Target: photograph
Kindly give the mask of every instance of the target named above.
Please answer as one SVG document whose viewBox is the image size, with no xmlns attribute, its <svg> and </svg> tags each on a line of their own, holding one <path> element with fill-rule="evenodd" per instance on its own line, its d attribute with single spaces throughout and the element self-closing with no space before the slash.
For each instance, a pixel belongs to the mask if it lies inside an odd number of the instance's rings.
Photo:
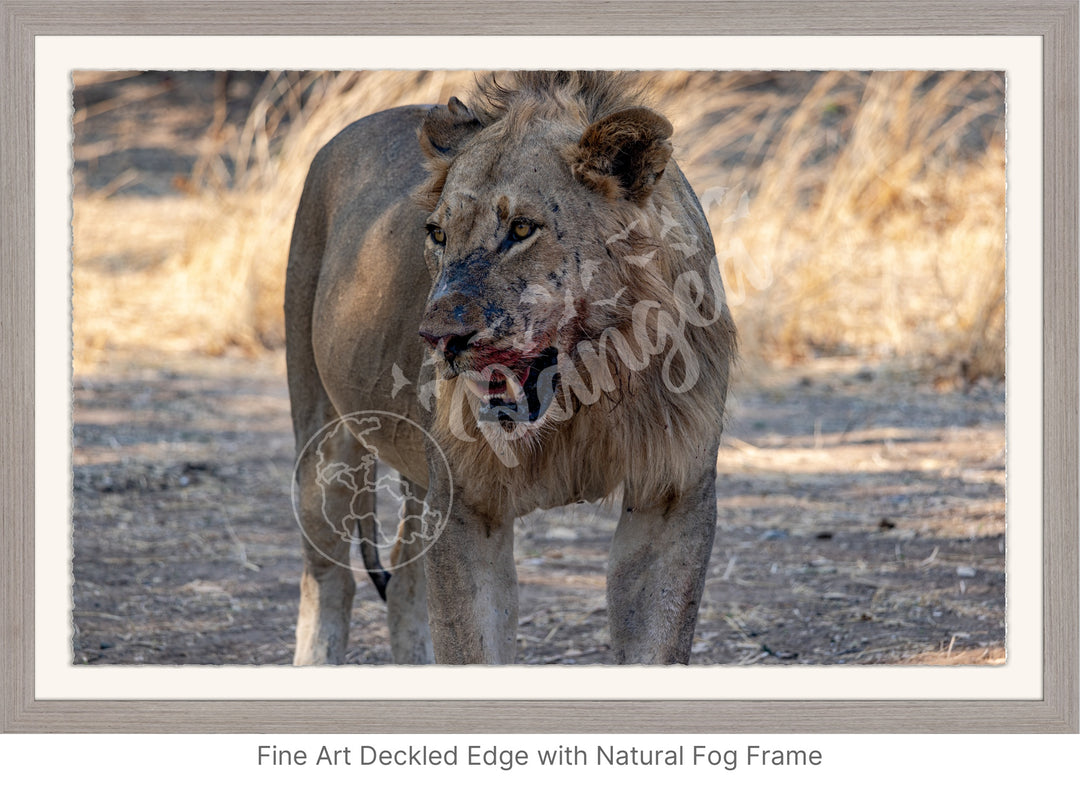
<svg viewBox="0 0 1080 788">
<path fill-rule="evenodd" d="M 452 71 L 80 70 L 71 71 L 71 666 L 483 665 L 960 666 L 991 670 L 1006 665 L 1006 561 L 1015 523 L 1007 522 L 1006 193 L 1008 74 L 999 70 Z"/>
</svg>

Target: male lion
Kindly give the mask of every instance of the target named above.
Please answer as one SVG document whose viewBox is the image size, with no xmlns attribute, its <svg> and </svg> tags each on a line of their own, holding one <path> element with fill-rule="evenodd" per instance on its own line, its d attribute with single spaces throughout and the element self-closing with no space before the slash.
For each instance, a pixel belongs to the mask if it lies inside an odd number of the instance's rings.
<svg viewBox="0 0 1080 788">
<path fill-rule="evenodd" d="M 527 72 L 482 80 L 470 108 L 454 97 L 444 106 L 395 108 L 354 122 L 320 151 L 310 169 L 293 230 L 286 289 L 288 377 L 298 451 L 299 515 L 306 539 L 295 664 L 343 662 L 355 584 L 349 565 L 349 542 L 358 540 L 368 573 L 388 602 L 392 652 L 397 662 L 506 663 L 514 660 L 518 608 L 512 522 L 534 509 L 612 497 L 622 487 L 622 506 L 608 566 L 608 612 L 614 656 L 619 663 L 687 663 L 715 527 L 715 465 L 735 340 L 706 219 L 691 188 L 671 157 L 671 123 L 643 103 L 626 76 L 607 73 Z M 389 574 L 380 565 L 371 527 L 376 458 L 396 468 L 410 488 Z M 406 422 L 363 414 L 399 414 L 424 429 L 406 429 Z M 304 451 L 318 435 L 318 451 Z"/>
</svg>

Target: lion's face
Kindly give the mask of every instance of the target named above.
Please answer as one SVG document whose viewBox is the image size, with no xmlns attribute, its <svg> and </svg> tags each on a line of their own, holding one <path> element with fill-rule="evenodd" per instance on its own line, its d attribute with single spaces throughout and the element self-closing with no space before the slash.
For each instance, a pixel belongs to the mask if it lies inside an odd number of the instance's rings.
<svg viewBox="0 0 1080 788">
<path fill-rule="evenodd" d="M 599 121 L 583 133 L 556 122 L 537 119 L 511 133 L 500 124 L 483 129 L 473 127 L 466 139 L 443 140 L 430 122 L 424 130 L 432 135 L 434 151 L 455 150 L 446 160 L 445 179 L 427 223 L 426 259 L 434 281 L 420 329 L 421 336 L 435 349 L 444 378 L 459 377 L 477 402 L 478 419 L 516 425 L 540 425 L 559 388 L 561 367 L 573 362 L 574 348 L 582 337 L 603 329 L 604 316 L 619 288 L 620 278 L 610 252 L 613 204 L 642 198 L 629 190 L 638 176 L 621 174 L 613 160 L 635 146 L 620 146 L 603 137 L 604 151 L 585 150 L 586 138 Z M 472 126 L 467 109 L 453 102 L 444 110 L 459 126 Z M 651 158 L 647 189 L 662 174 L 667 148 L 658 168 Z M 600 167 L 609 180 L 589 179 Z M 628 123 L 615 123 L 625 136 Z"/>
<path fill-rule="evenodd" d="M 575 345 L 587 305 L 580 298 L 580 257 L 595 255 L 595 239 L 581 238 L 579 218 L 588 210 L 585 189 L 574 181 L 569 169 L 558 154 L 558 146 L 572 142 L 552 127 L 531 135 L 521 146 L 507 152 L 500 139 L 478 140 L 452 164 L 437 209 L 428 218 L 426 252 L 430 268 L 437 272 L 420 332 L 441 352 L 446 376 L 460 375 L 471 393 L 480 400 L 479 418 L 537 422 L 547 410 L 558 382 L 558 359 Z"/>
</svg>

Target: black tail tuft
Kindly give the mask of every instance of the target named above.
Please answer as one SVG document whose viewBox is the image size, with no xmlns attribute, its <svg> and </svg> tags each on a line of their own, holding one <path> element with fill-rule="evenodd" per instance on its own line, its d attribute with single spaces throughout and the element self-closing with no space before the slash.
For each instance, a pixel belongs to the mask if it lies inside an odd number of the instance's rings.
<svg viewBox="0 0 1080 788">
<path fill-rule="evenodd" d="M 386 602 L 386 590 L 391 574 L 383 568 L 380 562 L 377 547 L 365 539 L 361 546 L 361 554 L 365 568 L 377 591 L 382 600 Z"/>
</svg>

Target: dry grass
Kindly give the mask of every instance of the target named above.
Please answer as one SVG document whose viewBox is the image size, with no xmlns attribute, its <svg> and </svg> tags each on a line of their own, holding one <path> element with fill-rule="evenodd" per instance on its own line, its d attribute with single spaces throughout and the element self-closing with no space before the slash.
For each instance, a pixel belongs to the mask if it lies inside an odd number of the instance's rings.
<svg viewBox="0 0 1080 788">
<path fill-rule="evenodd" d="M 948 73 L 929 83 L 924 72 L 881 72 L 867 75 L 831 72 L 818 76 L 806 91 L 760 97 L 756 104 L 726 107 L 742 93 L 722 83 L 714 87 L 737 97 L 715 103 L 732 114 L 689 140 L 683 156 L 691 180 L 700 187 L 718 181 L 730 189 L 709 211 L 718 252 L 744 342 L 758 356 L 792 358 L 823 352 L 905 356 L 934 364 L 961 365 L 971 378 L 1004 373 L 1005 185 L 1003 123 L 985 123 L 1004 108 L 1001 75 Z M 751 135 L 743 163 L 726 173 L 709 167 L 714 152 Z M 989 135 L 973 146 L 969 138 L 984 129 Z M 680 110 L 692 126 L 693 104 Z M 724 79 L 737 83 L 743 76 L 726 74 Z"/>
<path fill-rule="evenodd" d="M 815 354 L 854 353 L 876 358 L 899 357 L 967 378 L 1004 372 L 1004 84 L 1000 73 L 830 73 L 821 74 L 665 73 L 650 75 L 677 130 L 676 156 L 706 203 L 746 358 L 791 359 Z M 79 193 L 74 204 L 75 355 L 77 368 L 91 365 L 109 348 L 124 346 L 220 353 L 233 346 L 251 352 L 281 344 L 283 278 L 292 219 L 308 165 L 317 150 L 351 120 L 398 104 L 444 102 L 451 94 L 468 92 L 473 76 L 464 72 L 383 72 L 339 74 L 269 74 L 242 123 L 227 123 L 223 105 L 201 139 L 192 173 L 175 180 L 177 195 L 147 199 L 99 192 Z"/>
<path fill-rule="evenodd" d="M 75 367 L 90 367 L 107 348 L 119 345 L 220 354 L 232 345 L 248 352 L 280 345 L 283 339 L 282 305 L 285 267 L 293 217 L 310 161 L 319 148 L 351 121 L 386 107 L 418 101 L 446 101 L 450 84 L 462 84 L 468 76 L 454 72 L 269 75 L 256 95 L 243 126 L 227 125 L 220 110 L 199 144 L 200 152 L 190 176 L 174 179 L 180 196 L 157 199 L 113 197 L 91 193 L 74 200 L 74 253 Z"/>
</svg>

